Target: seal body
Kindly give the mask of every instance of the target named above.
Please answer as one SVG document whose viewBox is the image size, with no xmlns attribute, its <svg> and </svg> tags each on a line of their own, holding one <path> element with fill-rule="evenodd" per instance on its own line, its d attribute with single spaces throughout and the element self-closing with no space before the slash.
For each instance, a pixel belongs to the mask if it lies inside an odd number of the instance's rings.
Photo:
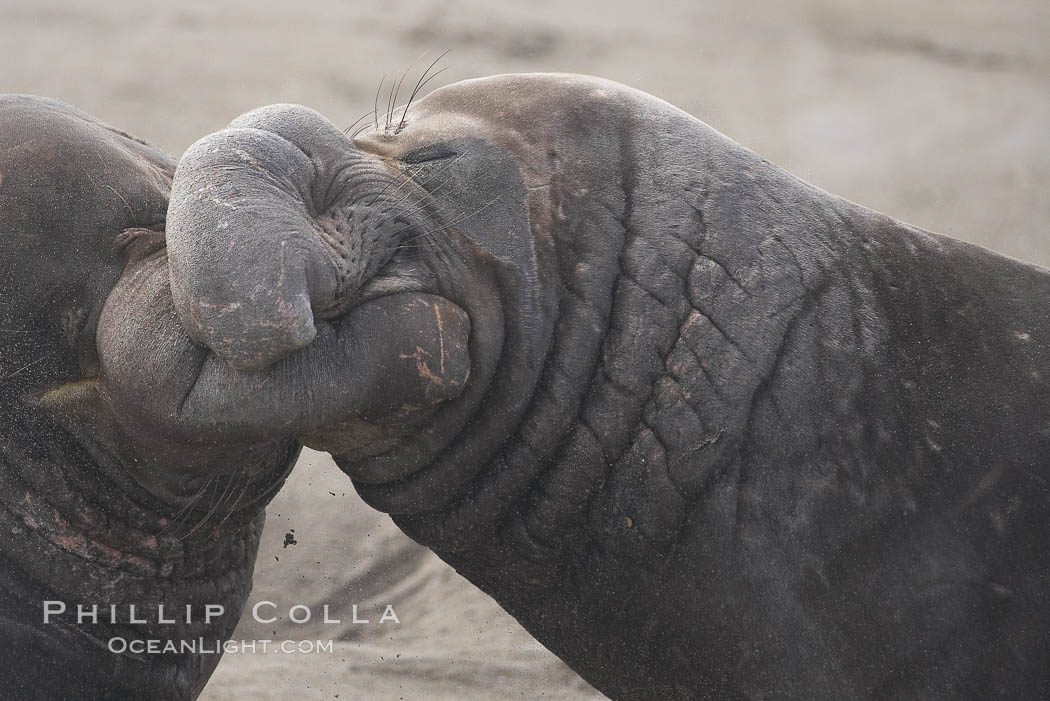
<svg viewBox="0 0 1050 701">
<path fill-rule="evenodd" d="M 1050 693 L 1050 471 L 1050 272 L 904 224 L 811 187 L 664 102 L 606 81 L 574 76 L 528 75 L 467 81 L 435 92 L 408 113 L 403 128 L 366 135 L 357 147 L 412 167 L 409 176 L 442 205 L 442 217 L 516 273 L 513 291 L 494 303 L 513 308 L 522 340 L 501 345 L 501 374 L 454 437 L 426 445 L 424 467 L 410 449 L 364 460 L 336 456 L 363 496 L 495 598 L 540 640 L 611 698 L 1033 698 Z"/>
<path fill-rule="evenodd" d="M 276 105 L 253 111 L 190 148 L 175 170 L 168 233 L 176 310 L 190 333 L 235 364 L 267 365 L 251 344 L 225 340 L 281 337 L 278 348 L 311 347 L 308 324 L 389 292 L 438 297 L 470 318 L 469 342 L 447 356 L 470 365 L 466 383 L 424 412 L 399 421 L 362 417 L 297 434 L 311 446 L 329 450 L 363 497 L 503 605 L 537 638 L 606 695 L 616 699 L 777 698 L 1033 698 L 1050 694 L 1050 499 L 1050 272 L 921 230 L 815 189 L 656 98 L 605 80 L 568 75 L 516 75 L 466 81 L 436 91 L 359 139 L 349 140 L 321 116 L 303 107 Z M 274 226 L 248 215 L 226 216 L 250 192 Z M 301 268 L 275 263 L 289 247 L 306 252 Z M 250 285 L 259 277 L 279 281 L 276 300 Z M 239 252 L 244 241 L 274 254 L 248 260 Z M 432 369 L 447 357 L 439 353 L 412 355 Z M 208 198 L 198 197 L 205 180 L 217 183 Z M 222 290 L 210 284 L 221 275 L 233 276 Z"/>
<path fill-rule="evenodd" d="M 149 340 L 117 358 L 99 354 L 99 337 L 132 333 L 133 322 L 113 329 L 104 313 L 107 299 L 126 273 L 163 259 L 165 214 L 174 161 L 164 154 L 61 102 L 28 96 L 4 96 L 0 98 L 0 628 L 5 642 L 0 652 L 3 697 L 22 699 L 190 699 L 198 694 L 217 663 L 248 595 L 265 505 L 294 461 L 300 445 L 291 438 L 242 443 L 202 438 L 196 444 L 175 438 L 156 423 L 121 416 L 125 402 L 115 393 L 126 368 L 151 366 L 151 356 L 184 336 L 176 323 L 154 328 Z M 165 312 L 140 284 L 125 313 L 141 320 Z M 163 401 L 163 391 L 147 399 Z"/>
</svg>

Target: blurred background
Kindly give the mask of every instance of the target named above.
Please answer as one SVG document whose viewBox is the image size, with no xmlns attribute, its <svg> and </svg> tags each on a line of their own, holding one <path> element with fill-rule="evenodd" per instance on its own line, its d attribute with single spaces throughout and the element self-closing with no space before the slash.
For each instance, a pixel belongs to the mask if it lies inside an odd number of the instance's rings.
<svg viewBox="0 0 1050 701">
<path fill-rule="evenodd" d="M 518 4 L 474 0 L 177 2 L 0 0 L 0 91 L 57 96 L 177 155 L 194 141 L 255 106 L 276 102 L 305 103 L 344 127 L 370 109 L 381 77 L 400 76 L 417 58 L 406 85 L 443 50 L 445 71 L 429 87 L 487 74 L 523 71 L 563 71 L 596 74 L 632 85 L 680 106 L 738 141 L 820 187 L 920 226 L 978 243 L 1015 257 L 1050 266 L 1050 3 L 1045 0 L 797 0 L 654 1 L 536 0 Z M 254 599 L 277 602 L 281 617 L 270 626 L 244 621 L 237 637 L 336 641 L 332 654 L 228 654 L 201 699 L 481 699 L 598 697 L 483 595 L 361 503 L 326 455 L 308 452 L 273 505 L 258 563 Z M 309 625 L 289 622 L 286 608 L 298 602 L 316 607 Z M 394 605 L 401 624 L 377 624 L 385 603 Z M 323 625 L 317 619 L 325 602 L 343 625 Z M 370 624 L 350 624 L 353 603 Z"/>
</svg>

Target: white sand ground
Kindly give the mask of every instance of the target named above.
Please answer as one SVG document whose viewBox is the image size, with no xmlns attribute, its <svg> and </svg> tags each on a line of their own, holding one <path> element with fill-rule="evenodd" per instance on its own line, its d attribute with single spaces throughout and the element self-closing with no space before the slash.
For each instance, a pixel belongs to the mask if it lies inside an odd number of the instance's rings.
<svg viewBox="0 0 1050 701">
<path fill-rule="evenodd" d="M 271 102 L 300 102 L 318 109 L 339 124 L 348 124 L 369 108 L 381 75 L 402 72 L 420 53 L 452 49 L 439 83 L 510 71 L 559 70 L 603 75 L 654 93 L 685 109 L 811 182 L 904 220 L 1046 265 L 1050 264 L 1050 5 L 1043 0 L 887 0 L 877 4 L 858 0 L 645 2 L 546 0 L 504 4 L 479 0 L 177 2 L 0 0 L 0 91 L 40 93 L 65 99 L 174 153 L 248 109 Z M 225 657 L 202 699 L 224 700 L 589 698 L 597 695 L 533 640 L 499 607 L 361 503 L 327 456 L 308 452 L 272 508 L 257 571 L 254 600 L 319 607 L 327 602 L 342 625 L 293 625 L 286 617 L 266 627 L 245 619 L 237 637 L 338 641 L 330 654 L 240 654 Z M 379 625 L 377 604 L 392 604 L 402 623 Z M 348 623 L 353 602 L 371 624 Z M 297 545 L 282 547 L 285 533 L 294 528 Z"/>
</svg>

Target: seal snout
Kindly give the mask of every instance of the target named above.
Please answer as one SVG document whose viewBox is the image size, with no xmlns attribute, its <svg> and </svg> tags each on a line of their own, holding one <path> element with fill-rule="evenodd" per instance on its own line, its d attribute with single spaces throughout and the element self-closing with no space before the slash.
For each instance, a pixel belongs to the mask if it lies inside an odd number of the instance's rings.
<svg viewBox="0 0 1050 701">
<path fill-rule="evenodd" d="M 317 235 L 320 226 L 312 197 L 325 162 L 336 162 L 354 147 L 333 124 L 311 109 L 292 105 L 276 105 L 255 110 L 233 121 L 230 126 L 193 144 L 180 159 L 173 179 L 167 229 L 171 289 L 177 312 L 189 335 L 239 371 L 258 371 L 309 345 L 315 336 L 314 311 L 332 306 L 341 288 L 340 268 L 334 265 L 330 242 Z"/>
</svg>

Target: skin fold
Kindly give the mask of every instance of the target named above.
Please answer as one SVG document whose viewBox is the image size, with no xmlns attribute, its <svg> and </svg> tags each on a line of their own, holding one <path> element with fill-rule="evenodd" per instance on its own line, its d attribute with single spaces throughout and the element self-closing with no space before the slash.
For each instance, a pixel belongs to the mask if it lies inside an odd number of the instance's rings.
<svg viewBox="0 0 1050 701">
<path fill-rule="evenodd" d="M 335 457 L 364 497 L 492 596 L 581 675 L 612 698 L 1034 698 L 1050 692 L 1049 606 L 1050 442 L 1050 274 L 1045 270 L 903 224 L 807 185 L 659 100 L 611 83 L 573 76 L 508 76 L 461 83 L 433 93 L 409 113 L 403 131 L 368 134 L 356 144 L 363 150 L 410 162 L 418 152 L 446 153 L 453 179 L 426 170 L 415 178 L 444 202 L 449 217 L 481 210 L 492 178 L 499 202 L 458 226 L 518 268 L 529 347 L 503 345 L 503 362 L 528 367 L 528 383 L 513 386 L 530 399 L 505 423 L 468 427 L 416 472 L 386 481 L 376 463 Z M 496 384 L 479 407 L 488 413 L 511 398 Z"/>
<path fill-rule="evenodd" d="M 60 104 L 22 97 L 0 102 L 0 327 L 25 333 L 1 335 L 3 510 L 0 625 L 34 651 L 1 662 L 31 668 L 57 656 L 94 670 L 98 688 L 115 678 L 151 698 L 187 698 L 199 691 L 217 659 L 123 660 L 84 642 L 107 631 L 40 627 L 40 598 L 146 596 L 154 602 L 220 595 L 238 612 L 247 593 L 263 507 L 304 444 L 331 452 L 364 499 L 497 600 L 539 640 L 610 698 L 1035 698 L 1050 694 L 1050 394 L 1050 271 L 894 221 L 808 185 L 660 100 L 609 81 L 571 75 L 515 75 L 467 81 L 438 90 L 354 140 L 312 110 L 290 104 L 259 108 L 191 146 L 178 163 Z M 177 540 L 164 531 L 188 507 L 203 526 Z M 40 500 L 65 517 L 47 521 L 29 507 Z"/>
</svg>

